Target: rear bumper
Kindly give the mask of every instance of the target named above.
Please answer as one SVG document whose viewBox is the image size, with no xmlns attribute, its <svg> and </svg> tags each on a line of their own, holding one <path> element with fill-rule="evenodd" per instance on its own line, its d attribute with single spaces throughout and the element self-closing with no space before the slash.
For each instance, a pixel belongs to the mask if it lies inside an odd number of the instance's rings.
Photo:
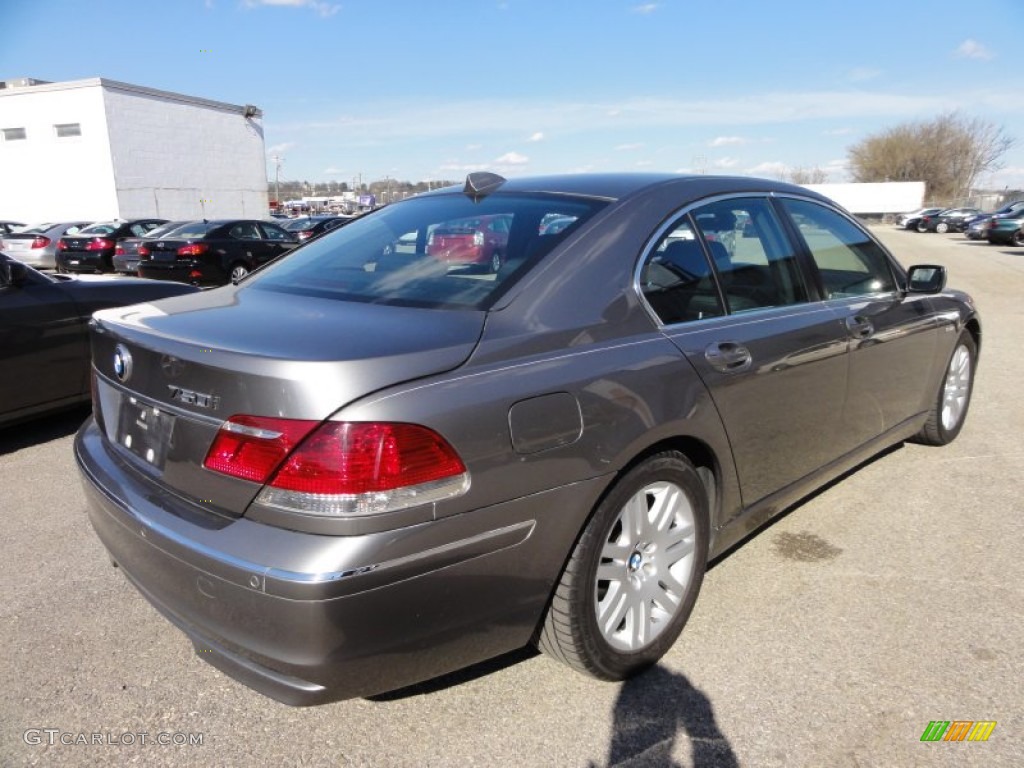
<svg viewBox="0 0 1024 768">
<path fill-rule="evenodd" d="M 341 537 L 293 532 L 242 518 L 227 520 L 205 516 L 172 495 L 159 493 L 120 458 L 90 419 L 76 437 L 75 450 L 95 531 L 121 569 L 151 603 L 190 637 L 200 657 L 248 686 L 290 705 L 312 704 L 394 690 L 524 646 L 531 639 L 571 544 L 603 484 L 600 478 L 467 513 L 383 533 Z"/>
<path fill-rule="evenodd" d="M 106 268 L 106 261 L 104 256 L 95 252 L 91 253 L 73 252 L 69 255 L 64 251 L 56 257 L 56 266 L 70 272 L 103 272 Z"/>
</svg>

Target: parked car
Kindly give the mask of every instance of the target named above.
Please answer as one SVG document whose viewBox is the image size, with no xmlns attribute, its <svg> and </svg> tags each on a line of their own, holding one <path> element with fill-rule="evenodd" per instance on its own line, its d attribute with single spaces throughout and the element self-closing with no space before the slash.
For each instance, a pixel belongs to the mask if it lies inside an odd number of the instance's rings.
<svg viewBox="0 0 1024 768">
<path fill-rule="evenodd" d="M 1005 204 L 995 211 L 989 212 L 983 212 L 968 218 L 964 223 L 963 231 L 971 237 L 968 233 L 969 229 L 982 222 L 986 221 L 992 217 L 1014 212 L 1024 208 L 1024 201 L 1016 201 Z M 983 230 L 980 236 L 976 236 L 970 239 L 985 239 Z M 974 230 L 976 234 L 980 229 L 980 227 Z"/>
<path fill-rule="evenodd" d="M 0 236 L 3 236 L 27 226 L 23 223 L 14 221 L 4 220 L 0 222 Z"/>
<path fill-rule="evenodd" d="M 150 230 L 140 237 L 128 237 L 118 242 L 112 262 L 115 272 L 136 276 L 139 259 L 138 249 L 148 241 L 168 235 L 178 228 L 191 222 L 180 220 L 178 221 L 169 221 Z"/>
<path fill-rule="evenodd" d="M 781 510 L 891 445 L 910 438 L 937 446 L 953 441 L 966 421 L 981 336 L 980 320 L 970 296 L 945 288 L 946 269 L 932 264 L 905 269 L 852 216 L 807 188 L 767 180 L 650 174 L 503 179 L 493 174 L 470 174 L 465 185 L 403 199 L 304 246 L 235 286 L 164 301 L 155 312 L 104 310 L 93 325 L 96 412 L 74 440 L 92 525 L 123 574 L 193 641 L 200 657 L 261 692 L 293 704 L 372 694 L 414 683 L 534 642 L 553 657 L 600 679 L 620 680 L 656 663 L 675 641 L 694 606 L 706 565 Z M 500 220 L 509 225 L 505 265 L 491 274 L 441 263 L 430 252 L 427 234 Z M 551 213 L 577 218 L 577 226 L 540 236 L 539 223 Z M 707 239 L 704 227 L 747 221 L 731 238 Z M 397 252 L 394 241 L 416 231 L 413 253 Z"/>
<path fill-rule="evenodd" d="M 917 225 L 917 232 L 929 232 L 946 233 L 951 231 L 956 232 L 962 231 L 965 221 L 982 212 L 979 208 L 950 208 L 933 215 L 929 214 L 922 216 Z"/>
<path fill-rule="evenodd" d="M 117 245 L 121 240 L 132 237 L 140 237 L 168 220 L 162 219 L 138 219 L 126 221 L 120 220 L 93 224 L 72 235 L 65 235 L 58 240 L 56 266 L 57 272 L 114 272 L 113 261 Z"/>
<path fill-rule="evenodd" d="M 270 222 L 243 219 L 193 221 L 177 229 L 168 236 L 148 243 L 139 249 L 138 274 L 143 277 L 162 280 L 172 280 L 202 285 L 221 285 L 240 280 L 253 270 L 266 264 L 298 245 L 299 241 L 293 234 Z"/>
<path fill-rule="evenodd" d="M 503 215 L 496 216 L 473 216 L 468 218 L 440 223 L 429 234 L 427 252 L 431 257 L 446 264 L 473 265 L 484 265 L 493 273 L 498 273 L 505 260 L 509 230 L 510 217 Z"/>
<path fill-rule="evenodd" d="M 0 254 L 0 427 L 89 401 L 90 394 L 90 356 L 88 325 L 92 313 L 97 310 L 150 301 L 196 291 L 192 286 L 153 283 L 148 281 L 44 274 L 4 254 Z"/>
<path fill-rule="evenodd" d="M 1024 224 L 1024 207 L 1013 212 L 994 217 L 985 222 L 985 232 L 986 238 L 990 244 L 1015 245 L 1024 245 L 1024 232 L 1022 228 Z"/>
<path fill-rule="evenodd" d="M 87 221 L 71 221 L 73 222 L 46 223 L 23 227 L 16 231 L 3 235 L 0 241 L 0 250 L 37 269 L 55 269 L 57 243 L 62 236 L 74 234 L 91 223 Z"/>
<path fill-rule="evenodd" d="M 924 216 L 937 214 L 944 209 L 936 207 L 922 208 L 912 212 L 901 214 L 897 217 L 896 224 L 897 228 L 910 229 L 915 229 L 919 220 Z"/>
<path fill-rule="evenodd" d="M 281 227 L 295 236 L 301 242 L 351 222 L 354 217 L 329 215 L 302 217 L 279 223 Z"/>
</svg>

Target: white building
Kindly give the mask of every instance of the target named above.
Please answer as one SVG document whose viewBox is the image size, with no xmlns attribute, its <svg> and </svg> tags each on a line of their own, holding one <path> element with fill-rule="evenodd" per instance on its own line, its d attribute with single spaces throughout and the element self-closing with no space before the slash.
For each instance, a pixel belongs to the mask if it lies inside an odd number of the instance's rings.
<svg viewBox="0 0 1024 768">
<path fill-rule="evenodd" d="M 66 220 L 153 217 L 172 219 L 231 217 L 265 217 L 268 207 L 262 112 L 254 106 L 229 104 L 100 78 L 50 83 L 27 79 L 0 81 L 0 218 L 33 222 Z"/>
</svg>

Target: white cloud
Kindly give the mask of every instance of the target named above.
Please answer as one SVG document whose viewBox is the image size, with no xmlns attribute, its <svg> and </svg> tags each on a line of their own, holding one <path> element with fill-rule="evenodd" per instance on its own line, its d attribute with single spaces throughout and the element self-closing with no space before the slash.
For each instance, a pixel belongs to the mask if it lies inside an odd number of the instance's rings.
<svg viewBox="0 0 1024 768">
<path fill-rule="evenodd" d="M 537 131 L 532 134 L 529 139 L 530 142 L 538 142 L 543 141 L 545 137 L 543 132 Z"/>
<path fill-rule="evenodd" d="M 646 146 L 642 143 L 625 143 L 623 144 L 619 144 L 613 148 L 617 151 L 632 151 L 640 149 Z"/>
<path fill-rule="evenodd" d="M 723 157 L 714 161 L 713 166 L 719 168 L 727 169 L 736 167 L 740 162 L 737 158 L 727 157 Z"/>
<path fill-rule="evenodd" d="M 295 142 L 281 142 L 283 143 L 276 144 L 266 148 L 266 152 L 268 156 L 284 153 L 296 145 Z"/>
<path fill-rule="evenodd" d="M 313 10 L 322 17 L 329 17 L 341 10 L 341 5 L 319 0 L 243 0 L 243 6 L 250 8 L 265 6 L 290 7 L 305 7 Z"/>
<path fill-rule="evenodd" d="M 754 176 L 781 178 L 791 169 L 784 163 L 776 161 L 770 161 L 761 163 L 753 167 L 747 169 L 747 173 Z"/>
<path fill-rule="evenodd" d="M 823 131 L 823 135 L 832 136 L 838 136 L 849 135 L 853 133 L 853 129 L 843 127 L 845 128 L 840 128 Z"/>
<path fill-rule="evenodd" d="M 484 146 L 478 143 L 475 143 L 466 145 L 466 151 L 475 151 L 480 149 Z"/>
<path fill-rule="evenodd" d="M 749 143 L 749 140 L 742 137 L 734 136 L 719 136 L 708 142 L 708 147 L 719 147 L 731 145 L 741 145 Z"/>
<path fill-rule="evenodd" d="M 642 160 L 635 163 L 635 167 L 650 167 L 654 165 L 653 161 L 647 160 Z"/>
<path fill-rule="evenodd" d="M 953 53 L 954 58 L 963 58 L 983 60 L 989 60 L 995 57 L 994 53 L 984 45 L 972 39 L 967 39 L 957 47 Z"/>
<path fill-rule="evenodd" d="M 864 82 L 876 78 L 882 74 L 881 70 L 867 67 L 857 67 L 847 72 L 847 79 L 853 82 Z"/>
<path fill-rule="evenodd" d="M 323 174 L 326 175 L 340 175 L 348 173 L 344 169 L 338 168 L 332 166 L 324 169 Z"/>
<path fill-rule="evenodd" d="M 645 15 L 649 14 L 655 11 L 658 7 L 658 3 L 648 3 L 635 6 L 630 10 L 635 13 Z"/>
<path fill-rule="evenodd" d="M 529 161 L 529 157 L 513 151 L 504 154 L 494 160 L 494 165 L 505 166 L 514 166 L 527 164 Z"/>
</svg>

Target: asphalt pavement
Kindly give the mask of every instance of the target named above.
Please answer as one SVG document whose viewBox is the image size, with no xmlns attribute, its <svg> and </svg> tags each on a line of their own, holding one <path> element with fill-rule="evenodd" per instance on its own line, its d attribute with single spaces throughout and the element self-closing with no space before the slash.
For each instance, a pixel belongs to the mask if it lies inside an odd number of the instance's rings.
<svg viewBox="0 0 1024 768">
<path fill-rule="evenodd" d="M 523 651 L 418 687 L 376 698 L 303 709 L 289 708 L 252 692 L 198 659 L 187 638 L 154 611 L 110 564 L 86 517 L 70 443 L 83 411 L 0 431 L 0 766 L 702 766 L 1024 766 L 1024 408 L 1019 395 L 1024 376 L 1024 249 L 968 243 L 961 235 L 916 234 L 878 226 L 876 230 L 904 263 L 940 263 L 950 270 L 950 285 L 972 293 L 982 313 L 983 341 L 973 403 L 960 439 L 944 449 L 905 444 L 874 459 L 797 507 L 713 565 L 687 629 L 659 667 L 623 685 L 594 682 L 540 655 Z M 987 742 L 922 742 L 931 721 L 995 721 Z"/>
</svg>

